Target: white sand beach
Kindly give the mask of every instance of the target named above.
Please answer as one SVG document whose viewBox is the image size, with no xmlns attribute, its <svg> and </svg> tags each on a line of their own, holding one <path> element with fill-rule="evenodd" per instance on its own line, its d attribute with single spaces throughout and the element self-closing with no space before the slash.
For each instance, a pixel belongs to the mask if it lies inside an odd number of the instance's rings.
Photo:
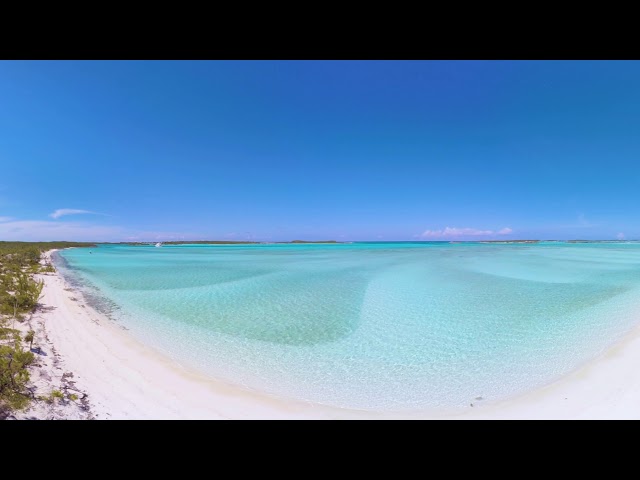
<svg viewBox="0 0 640 480">
<path fill-rule="evenodd" d="M 620 343 L 612 347 L 602 355 L 576 371 L 541 389 L 510 400 L 480 408 L 458 417 L 463 418 L 496 419 L 640 419 L 640 377 L 637 372 L 640 361 L 640 327 L 635 329 Z"/>
<path fill-rule="evenodd" d="M 273 397 L 216 381 L 185 369 L 176 362 L 140 343 L 119 326 L 87 305 L 78 293 L 73 291 L 59 274 L 41 276 L 45 283 L 41 302 L 45 307 L 38 317 L 38 336 L 43 351 L 55 351 L 55 362 L 48 364 L 49 371 L 35 376 L 42 382 L 53 375 L 59 378 L 66 372 L 73 374 L 73 388 L 86 394 L 85 404 L 91 415 L 73 414 L 72 418 L 119 419 L 305 419 L 425 418 L 478 419 L 571 419 L 640 418 L 640 376 L 637 371 L 640 360 L 640 328 L 630 335 L 620 344 L 579 370 L 542 389 L 502 403 L 482 405 L 481 400 L 465 413 L 444 416 L 426 412 L 405 413 L 401 414 L 366 412 L 329 407 Z M 43 413 L 36 405 L 21 418 L 57 418 Z"/>
<path fill-rule="evenodd" d="M 129 336 L 126 331 L 85 303 L 79 294 L 68 287 L 60 274 L 39 276 L 45 281 L 41 302 L 45 310 L 40 316 L 48 339 L 57 353 L 59 371 L 72 372 L 76 387 L 87 394 L 93 419 L 221 419 L 276 418 L 329 418 L 333 417 L 321 407 L 273 399 L 205 378 L 184 369 L 178 364 L 148 348 Z"/>
</svg>

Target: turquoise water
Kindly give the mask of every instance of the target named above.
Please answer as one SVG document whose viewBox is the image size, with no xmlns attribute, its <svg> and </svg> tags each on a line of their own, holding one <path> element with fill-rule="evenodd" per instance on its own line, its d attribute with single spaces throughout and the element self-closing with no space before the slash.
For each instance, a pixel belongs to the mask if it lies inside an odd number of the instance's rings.
<svg viewBox="0 0 640 480">
<path fill-rule="evenodd" d="M 640 320 L 640 243 L 569 244 L 548 242 L 539 244 L 359 243 L 337 245 L 131 246 L 102 245 L 97 248 L 64 250 L 56 261 L 62 273 L 75 281 L 101 310 L 107 309 L 114 320 L 130 330 L 133 336 L 206 375 L 275 395 L 349 408 L 384 410 L 453 409 L 500 400 L 549 383 L 591 359 L 623 336 Z"/>
</svg>

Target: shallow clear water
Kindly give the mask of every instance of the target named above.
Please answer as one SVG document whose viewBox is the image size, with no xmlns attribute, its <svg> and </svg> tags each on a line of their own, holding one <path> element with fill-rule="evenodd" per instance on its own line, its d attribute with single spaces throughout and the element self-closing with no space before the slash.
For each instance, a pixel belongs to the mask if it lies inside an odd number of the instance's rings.
<svg viewBox="0 0 640 480">
<path fill-rule="evenodd" d="M 62 273 L 76 280 L 95 302 L 140 340 L 207 375 L 273 394 L 350 408 L 388 410 L 467 407 L 471 402 L 492 402 L 545 385 L 599 354 L 632 328 L 640 318 L 640 243 L 567 244 L 550 242 L 537 244 L 361 243 L 338 245 L 165 246 L 113 246 L 62 251 L 57 263 Z"/>
</svg>

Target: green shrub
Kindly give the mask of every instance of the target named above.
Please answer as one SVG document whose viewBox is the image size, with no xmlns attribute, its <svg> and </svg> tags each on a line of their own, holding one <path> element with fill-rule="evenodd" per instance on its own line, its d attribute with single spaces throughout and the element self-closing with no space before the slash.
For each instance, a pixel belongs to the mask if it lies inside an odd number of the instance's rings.
<svg viewBox="0 0 640 480">
<path fill-rule="evenodd" d="M 51 263 L 46 263 L 45 265 L 40 268 L 40 272 L 45 273 L 53 273 L 56 271 L 54 267 Z"/>
<path fill-rule="evenodd" d="M 29 347 L 31 351 L 32 347 L 32 346 L 35 335 L 35 331 L 33 330 L 29 330 L 27 334 L 25 335 L 24 340 L 27 342 L 29 342 Z"/>
<path fill-rule="evenodd" d="M 35 358 L 31 352 L 23 350 L 20 334 L 17 330 L 8 327 L 8 319 L 23 321 L 23 315 L 34 311 L 40 299 L 44 283 L 33 278 L 34 273 L 55 272 L 55 268 L 50 263 L 40 266 L 42 252 L 53 249 L 95 246 L 95 244 L 71 242 L 0 242 L 0 412 L 8 410 L 25 408 L 29 404 L 30 394 L 26 387 L 29 380 L 28 368 Z M 54 390 L 49 397 L 41 398 L 52 403 L 57 398 L 61 399 L 65 396 L 58 390 Z M 31 329 L 24 338 L 31 348 L 36 333 Z"/>
<path fill-rule="evenodd" d="M 0 405 L 12 409 L 21 409 L 26 407 L 29 402 L 29 393 L 26 387 L 30 377 L 27 367 L 34 361 L 34 355 L 30 352 L 23 350 L 18 341 L 12 346 L 4 345 L 0 346 Z"/>
</svg>

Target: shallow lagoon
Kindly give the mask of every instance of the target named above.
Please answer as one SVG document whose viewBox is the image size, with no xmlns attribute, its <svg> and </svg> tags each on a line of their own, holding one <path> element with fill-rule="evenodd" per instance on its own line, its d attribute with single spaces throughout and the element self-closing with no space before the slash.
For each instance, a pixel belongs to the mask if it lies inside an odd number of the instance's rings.
<svg viewBox="0 0 640 480">
<path fill-rule="evenodd" d="M 617 341 L 640 321 L 640 243 L 545 243 L 532 244 L 434 243 L 361 243 L 328 245 L 138 246 L 111 245 L 62 251 L 57 261 L 60 271 L 79 285 L 98 308 L 106 312 L 134 336 L 189 367 L 214 377 L 272 394 L 343 407 L 376 410 L 454 409 L 467 407 L 472 403 L 497 401 L 547 384 L 592 358 Z"/>
</svg>

